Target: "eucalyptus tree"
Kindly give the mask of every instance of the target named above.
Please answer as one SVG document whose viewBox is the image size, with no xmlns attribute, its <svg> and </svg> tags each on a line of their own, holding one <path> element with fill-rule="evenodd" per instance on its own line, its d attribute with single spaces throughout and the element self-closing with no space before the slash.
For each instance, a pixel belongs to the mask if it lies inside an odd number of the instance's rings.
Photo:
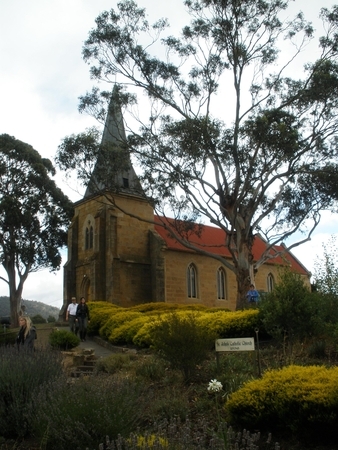
<svg viewBox="0 0 338 450">
<path fill-rule="evenodd" d="M 60 248 L 67 243 L 67 230 L 72 213 L 72 204 L 57 186 L 51 177 L 55 174 L 55 170 L 50 160 L 42 158 L 39 153 L 29 145 L 4 133 L 0 137 L 0 261 L 6 275 L 0 277 L 7 285 L 9 290 L 11 323 L 14 327 L 18 325 L 18 318 L 21 311 L 21 301 L 24 284 L 29 274 L 43 268 L 49 268 L 52 272 L 60 267 L 61 259 Z"/>
<path fill-rule="evenodd" d="M 290 245 L 289 249 L 308 240 L 319 222 L 322 210 L 335 208 L 337 197 L 337 157 L 338 69 L 337 60 L 338 38 L 337 28 L 338 8 L 321 9 L 320 16 L 325 26 L 313 53 L 313 60 L 300 65 L 297 61 L 308 44 L 314 45 L 314 29 L 301 13 L 287 20 L 289 0 L 184 0 L 190 20 L 178 36 L 171 35 L 168 20 L 161 19 L 151 26 L 145 11 L 133 1 L 127 0 L 117 4 L 117 8 L 100 14 L 83 47 L 83 58 L 89 64 L 92 78 L 100 82 L 117 83 L 116 91 L 126 121 L 127 135 L 122 144 L 137 164 L 144 190 L 153 200 L 157 212 L 162 216 L 167 212 L 188 223 L 208 221 L 226 231 L 225 244 L 231 253 L 231 260 L 213 255 L 236 275 L 238 286 L 237 308 L 243 307 L 247 290 L 258 268 L 267 261 L 286 251 L 288 239 L 296 233 L 302 238 Z M 86 164 L 96 156 L 99 145 L 92 130 L 79 136 L 68 136 L 59 147 L 58 162 L 63 169 L 76 168 L 87 184 L 91 174 L 85 170 Z M 80 99 L 80 111 L 87 111 L 101 121 L 105 115 L 111 93 L 96 86 Z M 194 248 L 193 227 L 187 231 L 178 219 L 170 231 L 186 247 Z M 252 251 L 255 233 L 260 233 L 268 243 L 267 250 L 256 261 Z M 91 142 L 83 153 L 84 141 Z M 283 243 L 283 248 L 274 246 Z"/>
</svg>

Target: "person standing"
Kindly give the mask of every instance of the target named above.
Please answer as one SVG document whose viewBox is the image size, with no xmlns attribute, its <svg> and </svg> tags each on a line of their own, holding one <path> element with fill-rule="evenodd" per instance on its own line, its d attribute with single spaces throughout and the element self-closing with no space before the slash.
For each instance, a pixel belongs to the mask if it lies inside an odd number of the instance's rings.
<svg viewBox="0 0 338 450">
<path fill-rule="evenodd" d="M 70 331 L 76 335 L 78 334 L 78 325 L 76 321 L 76 314 L 78 305 L 76 301 L 76 297 L 72 297 L 71 302 L 68 306 L 66 313 L 66 319 L 69 323 L 69 325 Z"/>
<path fill-rule="evenodd" d="M 77 307 L 76 315 L 76 319 L 78 322 L 79 330 L 80 334 L 80 338 L 82 342 L 86 340 L 87 328 L 89 321 L 90 323 L 90 318 L 89 309 L 87 305 L 84 297 L 81 297 L 79 305 Z"/>
<path fill-rule="evenodd" d="M 249 291 L 248 291 L 246 296 L 248 300 L 249 303 L 257 303 L 258 301 L 259 296 L 258 292 L 255 288 L 253 284 L 251 284 L 250 287 Z"/>
<path fill-rule="evenodd" d="M 18 349 L 22 348 L 26 350 L 34 351 L 34 343 L 37 336 L 36 329 L 33 325 L 30 318 L 27 316 L 22 316 L 19 320 L 20 329 L 16 340 Z"/>
</svg>

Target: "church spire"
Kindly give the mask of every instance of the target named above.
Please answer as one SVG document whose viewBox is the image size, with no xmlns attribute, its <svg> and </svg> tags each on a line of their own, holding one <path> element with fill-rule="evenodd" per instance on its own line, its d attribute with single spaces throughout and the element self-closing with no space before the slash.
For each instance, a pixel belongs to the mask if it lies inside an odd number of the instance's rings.
<svg viewBox="0 0 338 450">
<path fill-rule="evenodd" d="M 126 136 L 122 112 L 118 98 L 118 87 L 114 86 L 109 105 L 105 124 L 101 142 L 101 147 L 94 170 L 93 169 L 92 178 L 86 190 L 84 198 L 103 191 L 110 191 L 135 195 L 145 197 L 145 194 L 132 165 L 126 145 Z"/>
</svg>

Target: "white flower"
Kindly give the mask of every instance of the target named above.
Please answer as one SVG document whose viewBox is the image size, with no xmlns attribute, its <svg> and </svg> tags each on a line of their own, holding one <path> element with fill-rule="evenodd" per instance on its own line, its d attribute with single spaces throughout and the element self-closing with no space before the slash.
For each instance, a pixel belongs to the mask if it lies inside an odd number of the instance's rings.
<svg viewBox="0 0 338 450">
<path fill-rule="evenodd" d="M 209 382 L 208 388 L 207 388 L 209 392 L 217 392 L 221 391 L 223 387 L 221 382 L 220 382 L 215 379 Z"/>
</svg>

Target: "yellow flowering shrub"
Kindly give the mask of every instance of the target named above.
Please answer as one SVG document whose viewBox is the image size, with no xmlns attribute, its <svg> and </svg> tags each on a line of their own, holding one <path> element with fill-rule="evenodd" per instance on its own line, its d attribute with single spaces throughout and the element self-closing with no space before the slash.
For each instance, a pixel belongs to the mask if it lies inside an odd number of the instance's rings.
<svg viewBox="0 0 338 450">
<path fill-rule="evenodd" d="M 142 327 L 151 320 L 151 316 L 145 315 L 140 316 L 130 321 L 124 323 L 114 328 L 110 335 L 108 339 L 110 343 L 117 344 L 132 344 L 135 336 Z"/>
<path fill-rule="evenodd" d="M 185 305 L 172 303 L 158 302 L 149 303 L 138 305 L 129 308 L 134 311 L 139 311 L 143 313 L 152 312 L 159 312 L 157 313 L 172 311 L 183 310 L 206 310 L 206 307 L 204 305 L 196 304 Z"/>
<path fill-rule="evenodd" d="M 136 345 L 143 347 L 152 346 L 152 339 L 149 333 L 149 328 L 142 329 L 144 324 L 148 322 L 160 319 L 165 319 L 168 314 L 176 313 L 183 318 L 193 312 L 201 328 L 220 338 L 246 336 L 253 336 L 255 328 L 258 322 L 258 310 L 249 310 L 233 312 L 216 308 L 207 308 L 203 305 L 195 304 L 185 305 L 181 305 L 170 303 L 149 303 L 135 306 L 128 308 L 123 308 L 111 303 L 103 302 L 93 302 L 89 304 L 91 316 L 90 331 L 94 333 L 98 333 L 104 339 L 108 340 L 113 343 L 118 343 L 123 344 L 132 342 Z M 135 323 L 133 319 L 137 319 Z"/>
<path fill-rule="evenodd" d="M 135 335 L 133 339 L 133 344 L 134 344 L 139 347 L 151 347 L 153 343 L 152 342 L 152 329 L 161 321 L 157 318 L 153 317 L 153 318 L 144 324 L 138 331 Z"/>
<path fill-rule="evenodd" d="M 255 329 L 258 323 L 258 310 L 249 309 L 251 310 L 237 311 L 233 312 L 225 311 L 221 311 L 200 313 L 200 315 L 197 320 L 201 326 L 208 329 L 220 338 L 246 337 L 255 336 Z"/>
<path fill-rule="evenodd" d="M 109 339 L 110 336 L 114 329 L 120 326 L 126 322 L 129 322 L 134 319 L 141 316 L 142 313 L 135 311 L 131 311 L 125 308 L 121 308 L 115 312 L 111 313 L 108 319 L 103 326 L 99 330 L 100 337 L 104 339 Z"/>
<path fill-rule="evenodd" d="M 105 302 L 88 302 L 88 306 L 90 313 L 90 323 L 87 330 L 91 333 L 98 334 L 100 328 L 104 325 L 111 315 L 115 313 L 119 309 L 120 309 L 117 305 Z"/>
<path fill-rule="evenodd" d="M 229 422 L 244 426 L 256 427 L 262 430 L 267 429 L 271 430 L 280 428 L 289 430 L 296 433 L 308 432 L 325 433 L 332 431 L 338 418 L 338 368 L 328 368 L 321 366 L 291 366 L 278 370 L 267 371 L 262 378 L 247 383 L 240 389 L 231 395 L 225 406 Z"/>
</svg>

